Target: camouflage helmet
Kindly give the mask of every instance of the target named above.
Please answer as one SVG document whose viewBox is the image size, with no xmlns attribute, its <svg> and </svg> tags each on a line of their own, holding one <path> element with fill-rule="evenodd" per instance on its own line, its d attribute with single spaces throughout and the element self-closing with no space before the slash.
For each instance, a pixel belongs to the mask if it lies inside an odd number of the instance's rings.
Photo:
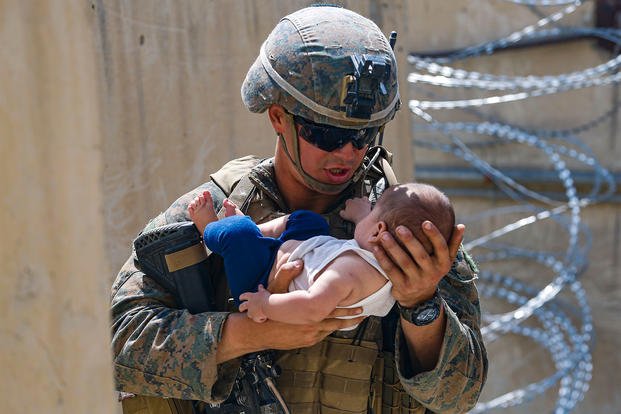
<svg viewBox="0 0 621 414">
<path fill-rule="evenodd" d="M 323 5 L 307 7 L 282 18 L 262 45 L 259 56 L 249 70 L 242 86 L 241 93 L 244 104 L 252 112 L 263 113 L 273 104 L 280 104 L 289 112 L 314 122 L 343 128 L 358 129 L 374 126 L 380 126 L 392 119 L 400 104 L 398 88 L 396 59 L 389 42 L 374 22 L 358 14 L 340 7 Z M 371 75 L 377 79 L 373 87 L 367 89 L 367 95 L 360 98 L 366 106 L 352 110 L 352 99 L 357 106 L 357 90 L 364 91 L 363 85 L 357 83 L 363 71 L 362 77 Z"/>
</svg>

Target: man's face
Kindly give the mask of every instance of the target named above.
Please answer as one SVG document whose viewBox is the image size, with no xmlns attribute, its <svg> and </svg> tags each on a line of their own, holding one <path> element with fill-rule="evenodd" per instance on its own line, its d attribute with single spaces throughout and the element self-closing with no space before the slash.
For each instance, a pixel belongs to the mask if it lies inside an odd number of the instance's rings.
<svg viewBox="0 0 621 414">
<path fill-rule="evenodd" d="M 323 183 L 339 185 L 347 182 L 352 179 L 354 173 L 363 161 L 368 146 L 358 149 L 350 142 L 342 147 L 329 152 L 323 150 L 308 142 L 300 136 L 299 131 L 300 127 L 296 125 L 298 132 L 297 138 L 299 143 L 301 164 L 304 171 L 312 177 Z M 290 137 L 290 139 L 295 139 L 295 137 Z"/>
<path fill-rule="evenodd" d="M 341 136 L 348 139 L 346 144 L 331 151 L 324 150 L 303 138 L 300 133 L 302 126 L 294 122 L 293 118 L 282 106 L 274 104 L 270 107 L 268 112 L 270 120 L 276 133 L 283 137 L 284 142 L 278 141 L 276 152 L 276 161 L 281 179 L 279 185 L 287 185 L 286 191 L 294 191 L 296 185 L 301 186 L 300 190 L 309 190 L 313 193 L 327 195 L 336 195 L 350 182 L 358 168 L 362 163 L 368 147 L 364 141 L 357 140 L 355 145 L 351 142 L 351 137 Z M 336 187 L 333 191 L 331 188 L 319 189 L 314 185 L 310 184 L 298 169 L 291 158 L 298 158 L 294 148 L 296 141 L 299 152 L 301 169 L 311 178 L 319 182 Z M 327 135 L 314 135 L 312 139 L 316 137 L 327 138 Z M 361 134 L 354 134 L 354 138 L 359 138 Z M 290 177 L 294 181 L 289 181 Z"/>
</svg>

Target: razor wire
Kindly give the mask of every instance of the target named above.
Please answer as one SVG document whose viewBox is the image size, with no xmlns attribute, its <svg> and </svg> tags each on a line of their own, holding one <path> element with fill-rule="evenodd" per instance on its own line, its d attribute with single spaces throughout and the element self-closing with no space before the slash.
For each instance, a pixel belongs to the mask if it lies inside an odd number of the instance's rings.
<svg viewBox="0 0 621 414">
<path fill-rule="evenodd" d="M 544 7 L 549 6 L 557 6 L 573 4 L 577 2 L 574 0 L 504 0 L 504 1 L 516 4 L 524 5 L 529 6 L 540 6 Z"/>
<path fill-rule="evenodd" d="M 506 48 L 523 40 L 539 36 L 537 30 L 552 24 L 575 12 L 579 6 L 583 4 L 585 0 L 576 0 L 560 11 L 551 14 L 542 18 L 532 25 L 527 26 L 522 29 L 496 40 L 485 42 L 475 46 L 465 48 L 446 57 L 440 57 L 435 59 L 436 63 L 444 63 L 468 58 L 492 53 L 496 50 Z"/>
<path fill-rule="evenodd" d="M 481 413 L 494 409 L 505 408 L 527 403 L 560 382 L 559 396 L 553 412 L 570 412 L 587 391 L 592 371 L 592 365 L 589 347 L 592 336 L 593 327 L 585 292 L 578 281 L 568 285 L 577 298 L 576 306 L 586 310 L 581 315 L 582 326 L 580 330 L 575 329 L 573 317 L 569 312 L 554 302 L 548 302 L 535 310 L 534 315 L 539 326 L 512 325 L 504 328 L 503 334 L 517 335 L 530 339 L 549 352 L 557 371 L 538 381 L 529 384 L 519 389 L 508 392 L 489 401 L 480 403 L 470 412 Z M 482 296 L 501 299 L 512 305 L 520 306 L 528 302 L 528 297 L 537 293 L 533 288 L 508 276 L 484 271 L 480 273 L 480 282 L 479 289 Z M 483 321 L 492 323 L 498 319 L 493 316 L 485 315 Z"/>
<path fill-rule="evenodd" d="M 427 100 L 409 100 L 408 107 L 415 116 L 416 139 L 414 145 L 451 154 L 465 161 L 504 192 L 515 205 L 477 213 L 463 222 L 469 224 L 495 217 L 507 217 L 512 221 L 489 233 L 464 243 L 466 249 L 472 250 L 481 266 L 501 260 L 517 260 L 530 266 L 543 268 L 552 275 L 544 287 L 530 286 L 513 276 L 481 271 L 479 289 L 482 297 L 500 300 L 514 309 L 500 314 L 484 314 L 482 332 L 486 342 L 498 341 L 509 335 L 516 335 L 531 341 L 550 354 L 556 371 L 542 379 L 478 404 L 471 412 L 480 413 L 528 403 L 554 386 L 558 386 L 558 395 L 553 409 L 554 413 L 570 413 L 588 390 L 592 372 L 591 345 L 594 335 L 590 308 L 579 276 L 587 267 L 592 238 L 589 228 L 581 219 L 582 209 L 609 198 L 617 191 L 613 175 L 601 165 L 593 151 L 579 136 L 593 130 L 618 112 L 618 103 L 603 114 L 583 124 L 562 129 L 536 129 L 519 126 L 481 112 L 483 107 L 581 89 L 612 85 L 621 82 L 621 55 L 595 66 L 572 72 L 542 76 L 505 76 L 464 70 L 449 65 L 454 62 L 490 54 L 524 41 L 538 41 L 561 36 L 586 36 L 604 39 L 621 46 L 621 30 L 578 27 L 546 28 L 577 10 L 586 1 L 548 0 L 503 0 L 523 7 L 564 6 L 562 10 L 543 17 L 535 23 L 501 38 L 436 57 L 422 54 L 411 54 L 407 60 L 413 67 L 407 81 L 419 90 L 422 86 L 497 94 L 469 99 L 448 100 L 426 90 Z M 482 158 L 475 151 L 509 144 L 527 147 L 544 155 L 563 188 L 563 194 L 556 197 L 532 190 Z M 513 233 L 545 220 L 565 231 L 568 244 L 563 252 L 534 251 L 500 241 Z M 479 118 L 479 122 L 442 122 L 432 116 L 430 111 L 446 111 L 461 110 Z M 585 194 L 579 194 L 574 177 L 576 165 L 592 171 L 592 186 Z M 433 134 L 432 139 L 419 138 L 420 132 Z M 566 296 L 570 296 L 573 305 L 566 305 Z"/>
</svg>

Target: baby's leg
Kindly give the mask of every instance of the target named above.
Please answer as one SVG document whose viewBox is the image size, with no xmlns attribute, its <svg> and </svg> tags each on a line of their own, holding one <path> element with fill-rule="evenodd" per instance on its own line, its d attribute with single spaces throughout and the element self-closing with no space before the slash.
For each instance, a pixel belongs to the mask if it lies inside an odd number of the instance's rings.
<svg viewBox="0 0 621 414">
<path fill-rule="evenodd" d="M 203 233 L 207 224 L 218 220 L 213 204 L 212 196 L 209 191 L 204 191 L 201 195 L 197 196 L 188 206 L 188 212 L 192 221 L 201 233 Z"/>
<path fill-rule="evenodd" d="M 250 291 L 254 292 L 259 284 L 267 285 L 267 279 L 274 258 L 281 242 L 272 238 L 263 237 L 255 223 L 247 216 L 234 215 L 208 224 L 204 232 L 204 243 L 212 252 L 221 256 L 223 260 L 229 287 L 235 301 L 239 306 L 239 295 Z"/>
</svg>

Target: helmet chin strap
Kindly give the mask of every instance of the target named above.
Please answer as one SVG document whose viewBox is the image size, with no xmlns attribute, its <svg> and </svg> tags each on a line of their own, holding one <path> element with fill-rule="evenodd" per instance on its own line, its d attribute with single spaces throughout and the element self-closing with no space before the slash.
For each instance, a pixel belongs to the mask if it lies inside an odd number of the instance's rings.
<svg viewBox="0 0 621 414">
<path fill-rule="evenodd" d="M 299 137 L 291 115 L 287 114 L 289 128 L 293 130 L 293 153 L 296 158 L 292 157 L 284 137 L 281 133 L 277 134 L 284 148 L 286 154 L 293 164 L 298 172 L 302 177 L 305 183 L 312 189 L 321 193 L 334 194 L 338 194 L 347 188 L 350 184 L 359 180 L 362 175 L 360 173 L 363 163 L 359 166 L 351 179 L 342 184 L 329 184 L 323 183 L 317 180 L 304 171 L 301 164 L 299 141 Z"/>
</svg>

